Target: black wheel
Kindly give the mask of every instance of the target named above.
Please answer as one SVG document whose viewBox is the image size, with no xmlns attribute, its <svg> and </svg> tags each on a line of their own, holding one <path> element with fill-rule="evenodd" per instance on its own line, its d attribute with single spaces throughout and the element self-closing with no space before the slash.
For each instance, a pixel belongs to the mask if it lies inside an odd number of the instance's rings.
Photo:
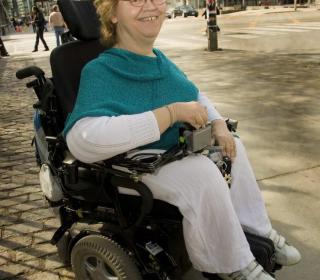
<svg viewBox="0 0 320 280">
<path fill-rule="evenodd" d="M 69 247 L 69 243 L 71 239 L 69 232 L 67 231 L 61 238 L 56 245 L 57 249 L 58 255 L 62 263 L 66 266 L 70 266 L 70 261 L 68 249 Z"/>
<path fill-rule="evenodd" d="M 89 235 L 79 240 L 72 249 L 71 256 L 71 264 L 77 280 L 142 280 L 140 272 L 132 260 L 117 243 L 106 237 L 97 235 Z"/>
</svg>

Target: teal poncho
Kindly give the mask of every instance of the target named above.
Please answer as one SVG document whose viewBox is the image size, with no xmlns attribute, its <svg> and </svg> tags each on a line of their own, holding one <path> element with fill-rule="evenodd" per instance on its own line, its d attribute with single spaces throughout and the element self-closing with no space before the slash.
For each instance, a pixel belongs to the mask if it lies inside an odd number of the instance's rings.
<svg viewBox="0 0 320 280">
<path fill-rule="evenodd" d="M 155 57 L 139 55 L 126 50 L 115 48 L 111 48 L 102 53 L 99 57 L 89 62 L 82 71 L 81 78 L 77 100 L 72 113 L 68 116 L 63 134 L 66 135 L 75 123 L 80 119 L 85 117 L 114 116 L 135 114 L 153 110 L 168 104 L 175 102 L 181 102 L 196 101 L 198 97 L 198 90 L 195 86 L 163 53 L 156 49 L 153 50 Z M 177 122 L 175 125 L 164 132 L 161 136 L 160 140 L 149 145 L 148 148 L 152 148 L 167 149 L 176 144 L 179 136 L 179 125 Z"/>
</svg>

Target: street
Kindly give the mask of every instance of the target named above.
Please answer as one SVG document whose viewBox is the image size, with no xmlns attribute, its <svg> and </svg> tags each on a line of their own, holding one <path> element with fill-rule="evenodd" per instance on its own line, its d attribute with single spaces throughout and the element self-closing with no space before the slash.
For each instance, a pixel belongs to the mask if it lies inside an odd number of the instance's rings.
<svg viewBox="0 0 320 280">
<path fill-rule="evenodd" d="M 222 15 L 217 17 L 218 24 L 221 29 L 219 33 L 218 42 L 219 48 L 262 52 L 293 53 L 298 51 L 311 52 L 316 52 L 320 50 L 315 42 L 320 41 L 320 32 L 319 11 L 305 11 L 301 10 L 295 13 L 291 8 L 275 9 L 271 9 L 259 11 L 252 10 L 231 14 Z M 207 39 L 205 34 L 206 20 L 202 17 L 195 18 L 191 17 L 186 18 L 178 17 L 167 21 L 157 41 L 157 45 L 162 49 L 176 48 L 187 49 L 204 49 L 207 45 Z"/>
<path fill-rule="evenodd" d="M 318 214 L 320 210 L 320 150 L 318 146 L 320 142 L 320 103 L 319 99 L 320 79 L 320 11 L 315 9 L 299 9 L 296 13 L 289 8 L 270 9 L 252 10 L 218 16 L 220 51 L 206 52 L 207 40 L 205 35 L 206 21 L 200 17 L 167 19 L 155 46 L 164 51 L 213 102 L 222 115 L 239 120 L 238 132 L 244 142 L 264 197 L 273 226 L 301 251 L 303 259 L 299 264 L 291 268 L 283 268 L 277 275 L 277 280 L 319 280 L 318 264 L 320 257 L 320 224 Z M 54 247 L 48 243 L 58 222 L 43 203 L 37 177 L 37 168 L 34 162 L 33 148 L 30 144 L 32 137 L 32 107 L 35 97 L 25 86 L 26 81 L 18 81 L 15 77 L 15 71 L 28 65 L 37 65 L 43 68 L 50 78 L 49 52 L 43 52 L 41 42 L 37 53 L 31 53 L 36 35 L 29 33 L 11 34 L 2 38 L 11 57 L 0 59 L 0 93 L 2 108 L 0 112 L 0 220 L 0 279 L 73 279 L 73 274 L 60 263 Z M 54 48 L 55 40 L 52 31 L 44 34 L 50 48 Z M 196 271 L 190 271 L 184 280 L 201 280 L 201 276 Z"/>
</svg>

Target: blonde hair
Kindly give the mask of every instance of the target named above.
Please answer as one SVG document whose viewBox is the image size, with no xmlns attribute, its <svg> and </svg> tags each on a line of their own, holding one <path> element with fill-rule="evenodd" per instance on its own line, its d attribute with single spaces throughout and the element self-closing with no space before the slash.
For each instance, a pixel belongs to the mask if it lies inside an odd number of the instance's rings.
<svg viewBox="0 0 320 280">
<path fill-rule="evenodd" d="M 101 39 L 100 40 L 102 44 L 108 48 L 110 48 L 114 46 L 117 42 L 116 29 L 116 24 L 113 23 L 111 19 L 115 12 L 118 2 L 118 0 L 95 0 L 94 3 L 96 7 L 97 13 L 99 17 L 101 24 L 100 31 L 101 35 Z"/>
</svg>

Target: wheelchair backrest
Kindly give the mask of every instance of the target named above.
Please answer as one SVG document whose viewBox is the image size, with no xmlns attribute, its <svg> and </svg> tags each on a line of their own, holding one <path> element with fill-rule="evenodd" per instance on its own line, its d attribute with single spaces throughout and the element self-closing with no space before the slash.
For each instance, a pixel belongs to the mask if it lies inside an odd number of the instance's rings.
<svg viewBox="0 0 320 280">
<path fill-rule="evenodd" d="M 99 40 L 100 34 L 99 30 L 100 26 L 94 5 L 90 0 L 81 1 L 67 0 L 59 0 L 58 4 L 65 21 L 71 33 L 77 40 L 61 45 L 53 50 L 50 57 L 50 61 L 55 89 L 58 103 L 58 109 L 64 123 L 67 116 L 72 110 L 77 96 L 81 72 L 85 64 L 96 57 L 105 50 L 105 47 L 100 44 Z"/>
</svg>

